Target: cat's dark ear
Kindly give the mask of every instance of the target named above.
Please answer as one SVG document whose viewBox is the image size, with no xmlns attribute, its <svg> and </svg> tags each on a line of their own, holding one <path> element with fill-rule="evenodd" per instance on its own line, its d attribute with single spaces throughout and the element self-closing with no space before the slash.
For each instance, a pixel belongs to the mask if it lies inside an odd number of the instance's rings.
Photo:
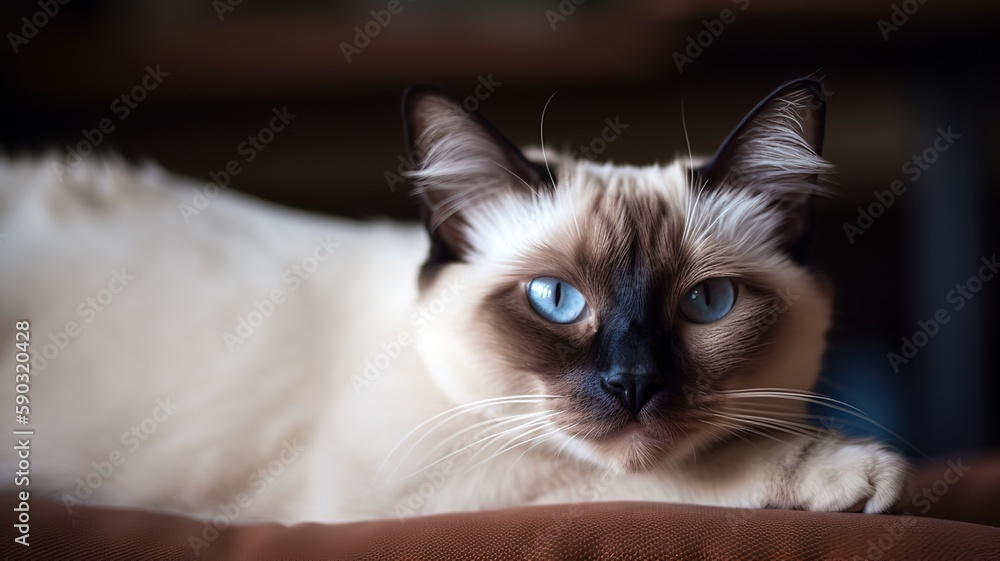
<svg viewBox="0 0 1000 561">
<path fill-rule="evenodd" d="M 822 84 L 815 79 L 803 78 L 782 85 L 759 103 L 727 137 L 713 158 L 696 170 L 695 176 L 709 189 L 747 189 L 770 196 L 782 215 L 783 220 L 779 235 L 793 256 L 800 260 L 806 248 L 811 227 L 810 197 L 817 191 L 817 180 L 833 171 L 833 166 L 821 158 L 825 123 L 826 97 Z"/>
<path fill-rule="evenodd" d="M 472 249 L 466 236 L 469 208 L 505 192 L 518 192 L 528 194 L 547 183 L 548 175 L 543 168 L 531 162 L 509 141 L 478 113 L 466 111 L 459 99 L 441 90 L 428 86 L 415 86 L 404 94 L 403 110 L 413 168 L 408 175 L 415 185 L 415 195 L 419 200 L 423 217 L 432 241 L 431 262 L 460 260 Z"/>
</svg>

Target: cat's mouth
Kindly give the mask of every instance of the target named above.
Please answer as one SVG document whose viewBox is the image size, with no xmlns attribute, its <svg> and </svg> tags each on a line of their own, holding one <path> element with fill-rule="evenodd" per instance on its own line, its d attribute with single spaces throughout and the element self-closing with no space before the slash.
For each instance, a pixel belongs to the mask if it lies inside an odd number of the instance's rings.
<svg viewBox="0 0 1000 561">
<path fill-rule="evenodd" d="M 620 439 L 627 439 L 640 437 L 646 434 L 646 428 L 639 420 L 633 420 L 617 431 L 613 436 L 613 438 Z"/>
<path fill-rule="evenodd" d="M 649 432 L 637 421 L 618 431 L 602 442 L 596 443 L 595 447 L 597 452 L 611 465 L 620 471 L 635 472 L 648 471 L 658 464 L 664 455 L 665 447 L 663 443 L 650 436 Z"/>
<path fill-rule="evenodd" d="M 571 439 L 564 449 L 569 450 L 579 458 L 621 471 L 634 472 L 648 471 L 675 455 L 674 446 L 685 444 L 676 439 L 686 434 L 694 434 L 698 430 L 686 422 L 683 408 L 672 408 L 666 403 L 659 401 L 649 404 L 637 415 L 619 406 L 609 407 L 607 403 L 582 402 L 587 397 L 552 403 L 550 409 L 561 410 L 552 421 L 561 428 L 560 432 Z"/>
<path fill-rule="evenodd" d="M 599 461 L 620 471 L 633 472 L 647 471 L 655 467 L 665 457 L 669 442 L 647 423 L 637 420 L 631 420 L 621 426 L 608 430 L 597 436 L 592 433 L 585 437 L 586 446 Z"/>
</svg>

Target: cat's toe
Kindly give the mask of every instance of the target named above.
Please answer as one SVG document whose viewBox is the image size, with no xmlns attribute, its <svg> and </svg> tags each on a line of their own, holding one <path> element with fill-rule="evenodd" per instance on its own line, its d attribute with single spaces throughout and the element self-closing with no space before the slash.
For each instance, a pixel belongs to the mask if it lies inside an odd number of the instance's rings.
<svg viewBox="0 0 1000 561">
<path fill-rule="evenodd" d="M 900 501 L 908 475 L 906 462 L 898 453 L 883 445 L 872 441 L 847 441 L 837 440 L 823 443 L 814 447 L 808 457 L 803 460 L 797 475 L 800 507 L 814 511 L 833 511 L 875 513 L 888 512 Z"/>
</svg>

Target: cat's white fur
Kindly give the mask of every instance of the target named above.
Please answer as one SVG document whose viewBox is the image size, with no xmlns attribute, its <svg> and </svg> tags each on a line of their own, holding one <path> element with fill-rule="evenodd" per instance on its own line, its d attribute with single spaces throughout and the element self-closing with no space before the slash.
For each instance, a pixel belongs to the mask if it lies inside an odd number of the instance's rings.
<svg viewBox="0 0 1000 561">
<path fill-rule="evenodd" d="M 571 194 L 543 200 L 533 209 L 509 199 L 485 209 L 475 231 L 478 267 L 455 267 L 419 298 L 416 273 L 428 250 L 425 232 L 417 226 L 350 222 L 288 210 L 225 191 L 194 215 L 184 213 L 200 186 L 148 166 L 137 170 L 117 162 L 86 163 L 59 181 L 49 159 L 0 162 L 0 287 L 0 370 L 14 372 L 14 321 L 30 319 L 34 365 L 31 380 L 31 486 L 33 496 L 50 496 L 68 504 L 113 504 L 165 509 L 210 517 L 247 498 L 232 521 L 339 521 L 578 500 L 656 500 L 745 507 L 775 506 L 839 511 L 863 502 L 867 511 L 885 510 L 899 494 L 904 468 L 898 456 L 879 445 L 824 436 L 804 463 L 778 477 L 808 441 L 800 438 L 737 440 L 714 448 L 692 441 L 682 459 L 645 473 L 620 473 L 600 463 L 587 444 L 558 435 L 541 447 L 522 446 L 484 462 L 498 449 L 474 444 L 485 435 L 461 430 L 492 415 L 531 412 L 537 403 L 514 404 L 449 419 L 420 442 L 419 432 L 395 448 L 413 428 L 460 403 L 534 391 L 507 385 L 458 327 L 476 319 L 472 305 L 506 265 L 516 264 L 519 248 L 574 225 L 574 214 L 585 201 Z M 826 331 L 829 300 L 806 274 L 778 267 L 779 281 L 801 297 L 782 324 L 787 331 L 765 380 L 745 380 L 746 387 L 775 386 L 809 388 L 818 369 L 817 331 Z M 563 168 L 570 186 L 593 178 L 670 192 L 680 208 L 691 209 L 683 166 L 624 168 L 583 163 Z M 225 337 L 279 288 L 286 297 L 243 342 L 228 349 Z M 736 215 L 714 221 L 714 227 L 745 236 L 745 221 Z M 12 475 L 17 459 L 8 445 L 0 455 L 0 471 Z M 135 427 L 154 429 L 137 445 L 125 435 Z M 365 361 L 385 365 L 381 353 L 398 355 L 373 376 Z M 13 383 L 0 385 L 0 401 L 13 403 Z M 112 300 L 98 312 L 86 300 L 109 295 Z M 312 258 L 317 266 L 304 276 L 294 273 Z M 79 334 L 65 336 L 68 321 L 77 323 Z M 534 425 L 543 435 L 553 428 L 542 421 Z M 135 277 L 124 288 L 115 274 Z M 746 239 L 748 251 L 766 241 Z M 293 291 L 289 273 L 301 281 Z"/>
</svg>

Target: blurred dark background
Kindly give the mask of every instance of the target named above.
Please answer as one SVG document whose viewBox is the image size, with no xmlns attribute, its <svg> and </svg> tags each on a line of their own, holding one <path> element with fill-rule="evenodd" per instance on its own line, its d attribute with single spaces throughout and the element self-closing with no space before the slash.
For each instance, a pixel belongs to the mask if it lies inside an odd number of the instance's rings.
<svg viewBox="0 0 1000 561">
<path fill-rule="evenodd" d="M 825 76 L 829 105 L 825 155 L 839 167 L 835 197 L 817 201 L 813 263 L 831 278 L 837 290 L 837 315 L 821 391 L 854 404 L 915 446 L 890 437 L 908 455 L 941 455 L 1000 445 L 997 315 L 1000 280 L 969 281 L 998 250 L 996 171 L 1000 117 L 995 98 L 1000 3 L 935 0 L 806 2 L 753 0 L 683 1 L 522 0 L 506 2 L 376 0 L 361 2 L 198 0 L 7 0 L 0 9 L 0 31 L 6 33 L 0 77 L 0 143 L 9 155 L 87 150 L 87 133 L 107 118 L 115 127 L 96 143 L 96 153 L 120 153 L 132 161 L 153 160 L 171 171 L 207 181 L 233 158 L 245 163 L 230 187 L 273 201 L 321 213 L 360 217 L 416 217 L 405 187 L 392 180 L 404 151 L 398 105 L 403 89 L 412 83 L 434 83 L 465 97 L 518 144 L 538 144 L 542 106 L 557 91 L 545 117 L 546 144 L 571 150 L 590 145 L 596 159 L 639 164 L 664 161 L 686 151 L 682 107 L 694 153 L 709 154 L 753 104 L 786 79 L 814 73 Z M 239 145 L 269 123 L 273 109 L 285 107 L 297 117 L 248 163 Z M 884 434 L 871 424 L 841 416 L 823 423 L 861 434 Z M 629 126 L 611 143 L 593 142 L 614 118 Z M 131 93 L 157 64 L 164 74 L 155 89 Z M 929 336 L 913 335 L 941 309 L 949 319 Z M 898 179 L 906 190 L 879 213 L 880 201 Z M 906 358 L 901 336 L 915 343 L 916 355 Z M 924 154 L 950 126 L 951 140 Z M 888 352 L 908 360 L 892 365 Z M 844 224 L 862 228 L 849 237 Z M 954 290 L 964 284 L 971 299 Z M 859 219 L 859 206 L 873 218 Z"/>
</svg>

